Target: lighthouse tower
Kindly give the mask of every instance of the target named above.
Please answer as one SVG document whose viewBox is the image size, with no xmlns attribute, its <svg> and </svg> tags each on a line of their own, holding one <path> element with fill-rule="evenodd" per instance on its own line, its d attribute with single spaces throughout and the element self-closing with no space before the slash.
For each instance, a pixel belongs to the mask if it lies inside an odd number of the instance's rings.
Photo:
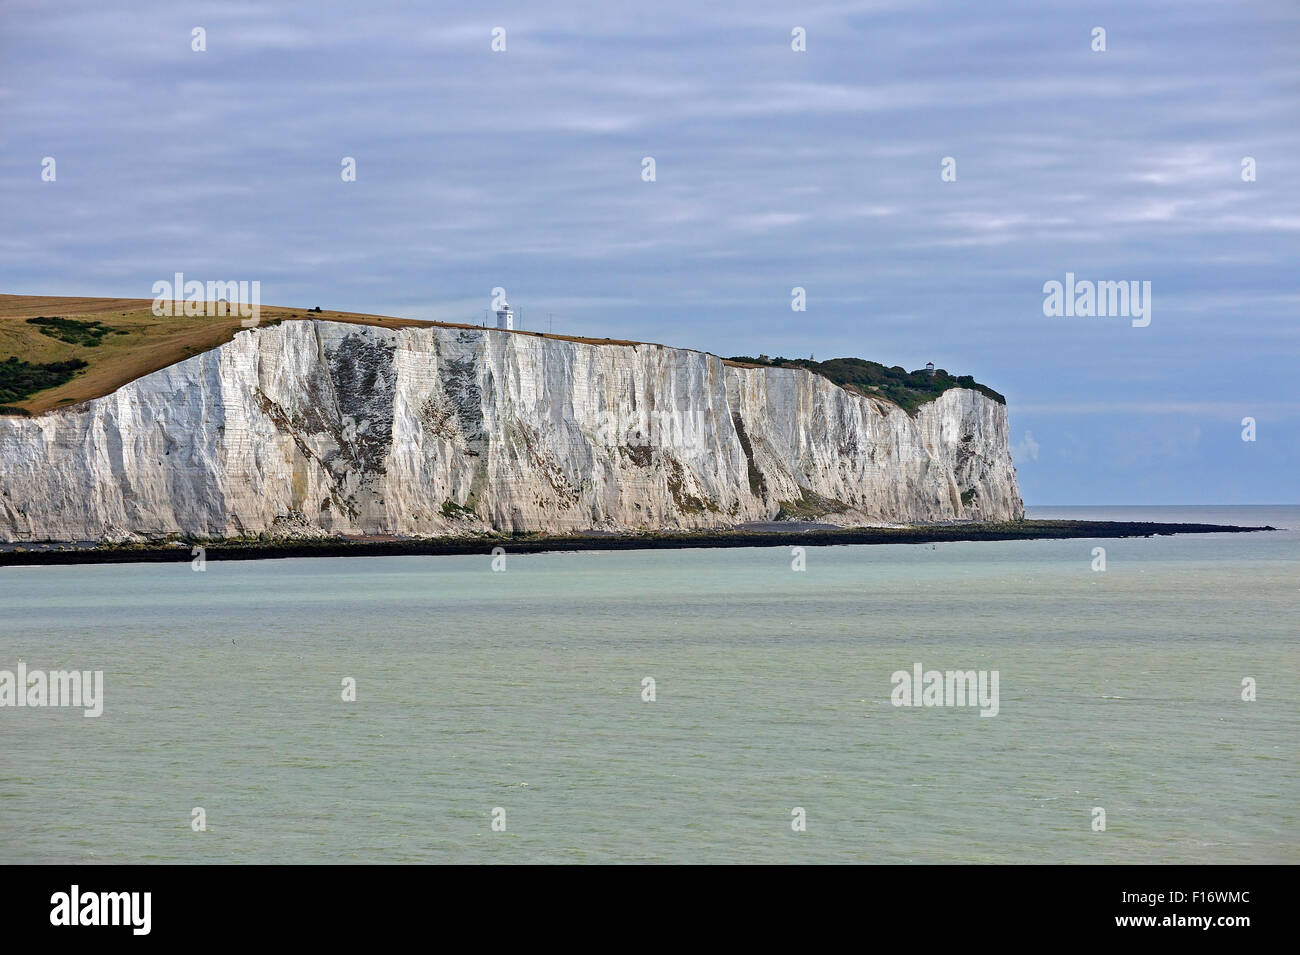
<svg viewBox="0 0 1300 955">
<path fill-rule="evenodd" d="M 503 301 L 500 308 L 496 310 L 497 329 L 513 330 L 514 326 L 514 315 L 511 307 L 507 302 Z"/>
</svg>

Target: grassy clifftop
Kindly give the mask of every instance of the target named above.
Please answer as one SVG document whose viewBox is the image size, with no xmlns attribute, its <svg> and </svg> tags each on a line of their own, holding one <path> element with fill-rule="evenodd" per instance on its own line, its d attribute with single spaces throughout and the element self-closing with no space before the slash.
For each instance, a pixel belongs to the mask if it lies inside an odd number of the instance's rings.
<svg viewBox="0 0 1300 955">
<path fill-rule="evenodd" d="M 106 395 L 131 381 L 229 341 L 243 327 L 238 315 L 155 317 L 152 300 L 0 295 L 0 414 L 37 414 Z M 361 314 L 262 306 L 260 316 L 262 326 L 295 319 L 321 319 L 394 328 L 431 323 Z"/>
<path fill-rule="evenodd" d="M 862 395 L 885 398 L 912 414 L 921 405 L 938 397 L 951 388 L 965 388 L 975 390 L 1005 405 L 1005 396 L 977 382 L 970 375 L 954 376 L 942 369 L 936 369 L 932 375 L 923 370 L 907 371 L 900 366 L 887 367 L 877 362 L 856 358 L 840 358 L 819 362 L 809 359 L 796 359 L 738 356 L 727 360 L 733 363 L 761 367 L 780 367 L 801 368 L 820 375 L 849 390 Z"/>
<path fill-rule="evenodd" d="M 0 295 L 0 414 L 38 414 L 107 395 L 131 381 L 228 342 L 243 327 L 238 315 L 155 317 L 150 299 L 74 298 L 39 296 Z M 821 375 L 853 392 L 887 399 L 910 412 L 952 387 L 973 388 L 1004 404 L 1003 396 L 965 376 L 954 377 L 940 369 L 932 376 L 853 357 L 825 361 L 741 356 L 723 361 L 736 365 L 802 368 Z M 394 328 L 411 327 L 480 328 L 476 325 L 424 321 L 360 313 L 271 306 L 261 306 L 261 325 L 311 319 Z M 600 345 L 664 346 L 618 339 L 598 339 L 521 330 L 499 333 L 525 335 Z"/>
</svg>

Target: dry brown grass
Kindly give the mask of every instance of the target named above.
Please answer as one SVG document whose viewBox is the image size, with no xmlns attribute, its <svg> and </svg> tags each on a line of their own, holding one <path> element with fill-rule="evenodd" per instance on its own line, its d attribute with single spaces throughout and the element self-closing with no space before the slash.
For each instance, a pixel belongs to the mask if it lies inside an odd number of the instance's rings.
<svg viewBox="0 0 1300 955">
<path fill-rule="evenodd" d="M 229 341 L 242 327 L 238 316 L 157 317 L 152 312 L 152 300 L 11 295 L 0 295 L 0 362 L 13 355 L 24 361 L 43 363 L 79 358 L 89 363 L 68 383 L 36 393 L 11 405 L 36 414 L 106 395 L 131 381 Z M 423 321 L 360 313 L 325 311 L 318 313 L 302 308 L 261 306 L 261 322 L 315 319 L 394 328 L 432 326 L 462 328 L 481 328 L 475 325 Z M 27 318 L 45 316 L 95 321 L 130 333 L 125 335 L 109 334 L 95 347 L 66 343 L 40 333 L 39 327 L 26 323 Z M 517 330 L 498 334 L 519 334 L 592 344 L 646 344 L 624 340 L 594 339 Z"/>
</svg>

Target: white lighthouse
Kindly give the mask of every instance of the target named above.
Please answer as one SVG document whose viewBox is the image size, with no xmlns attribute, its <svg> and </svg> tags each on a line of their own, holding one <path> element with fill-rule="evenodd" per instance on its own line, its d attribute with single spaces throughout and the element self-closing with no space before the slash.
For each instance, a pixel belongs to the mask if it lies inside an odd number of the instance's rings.
<svg viewBox="0 0 1300 955">
<path fill-rule="evenodd" d="M 497 329 L 513 330 L 514 326 L 514 314 L 509 303 L 503 300 L 500 307 L 496 309 L 496 313 Z"/>
</svg>

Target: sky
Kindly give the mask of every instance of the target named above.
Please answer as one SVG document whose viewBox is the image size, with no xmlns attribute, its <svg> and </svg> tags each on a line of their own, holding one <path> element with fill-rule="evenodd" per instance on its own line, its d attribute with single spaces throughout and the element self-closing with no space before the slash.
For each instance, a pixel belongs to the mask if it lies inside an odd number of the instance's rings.
<svg viewBox="0 0 1300 955">
<path fill-rule="evenodd" d="M 260 281 L 262 303 L 478 323 L 501 286 L 529 329 L 660 342 L 730 355 L 850 356 L 972 375 L 1007 396 L 1015 461 L 1027 505 L 1300 503 L 1300 4 L 1267 0 L 1147 2 L 738 2 L 572 3 L 104 2 L 0 0 L 0 292 L 150 298 L 158 280 Z M 1044 285 L 1074 280 L 1151 283 L 1149 325 L 1120 316 L 1046 316 Z M 793 289 L 805 289 L 806 311 L 792 310 Z"/>
</svg>

